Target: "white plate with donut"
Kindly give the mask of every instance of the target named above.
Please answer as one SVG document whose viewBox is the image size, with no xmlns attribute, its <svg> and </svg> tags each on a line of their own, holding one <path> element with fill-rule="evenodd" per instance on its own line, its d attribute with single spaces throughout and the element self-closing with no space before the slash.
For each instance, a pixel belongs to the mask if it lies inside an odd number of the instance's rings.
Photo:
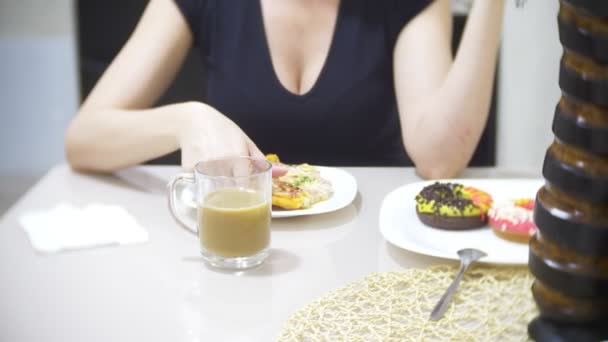
<svg viewBox="0 0 608 342">
<path fill-rule="evenodd" d="M 464 248 L 476 248 L 485 252 L 489 255 L 479 261 L 495 264 L 526 265 L 528 261 L 528 245 L 508 241 L 498 237 L 487 224 L 485 227 L 468 230 L 448 230 L 435 228 L 427 226 L 420 221 L 417 215 L 415 197 L 424 187 L 436 181 L 424 181 L 409 184 L 399 187 L 385 196 L 380 210 L 379 223 L 381 233 L 387 241 L 396 246 L 417 253 L 448 259 L 458 260 L 457 251 Z M 439 181 L 457 183 L 480 189 L 488 193 L 493 197 L 494 203 L 500 203 L 520 198 L 535 198 L 537 192 L 544 184 L 544 179 L 454 179 Z"/>
</svg>

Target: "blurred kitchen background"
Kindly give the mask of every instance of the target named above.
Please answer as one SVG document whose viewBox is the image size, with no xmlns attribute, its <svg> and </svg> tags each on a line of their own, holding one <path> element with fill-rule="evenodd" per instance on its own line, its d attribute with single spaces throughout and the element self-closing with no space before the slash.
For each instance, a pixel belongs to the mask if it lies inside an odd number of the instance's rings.
<svg viewBox="0 0 608 342">
<path fill-rule="evenodd" d="M 103 70 L 107 52 L 114 49 L 126 39 L 125 32 L 131 28 L 145 0 L 0 0 L 0 215 L 52 167 L 65 162 L 63 150 L 63 134 L 71 118 L 75 115 L 82 95 L 89 91 L 96 74 Z M 539 175 L 545 151 L 552 138 L 551 123 L 554 108 L 560 93 L 557 83 L 561 48 L 559 44 L 556 21 L 558 0 L 528 1 L 524 9 L 515 9 L 514 0 L 510 0 L 507 8 L 498 76 L 494 127 L 495 135 L 491 140 L 494 151 L 492 159 L 496 165 L 509 169 L 535 170 Z M 196 81 L 195 73 L 187 72 L 180 75 L 179 84 L 183 87 Z M 188 97 L 189 93 L 174 87 L 164 100 Z M 197 67 L 189 62 L 188 71 Z M 108 25 L 103 29 L 94 29 L 101 25 Z"/>
</svg>

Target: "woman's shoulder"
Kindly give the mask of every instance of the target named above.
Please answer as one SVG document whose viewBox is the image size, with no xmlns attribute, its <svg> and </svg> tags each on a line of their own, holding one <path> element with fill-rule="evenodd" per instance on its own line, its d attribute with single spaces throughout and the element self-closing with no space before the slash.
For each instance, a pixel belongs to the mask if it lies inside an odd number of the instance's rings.
<svg viewBox="0 0 608 342">
<path fill-rule="evenodd" d="M 188 23 L 192 31 L 195 32 L 198 27 L 199 27 L 202 16 L 208 0 L 173 0 Z"/>
<path fill-rule="evenodd" d="M 173 0 L 178 6 L 182 11 L 192 13 L 202 10 L 205 6 L 208 1 L 209 0 Z"/>
<path fill-rule="evenodd" d="M 376 0 L 372 1 L 366 0 L 341 0 L 344 2 L 348 1 L 346 8 L 349 8 L 352 13 L 358 16 L 370 19 L 376 19 L 384 24 L 388 24 L 397 27 L 401 27 L 408 23 L 413 18 L 424 10 L 433 0 Z"/>
<path fill-rule="evenodd" d="M 363 17 L 370 19 L 374 18 L 379 24 L 386 27 L 390 37 L 394 40 L 404 27 L 415 17 L 423 11 L 430 4 L 436 0 L 377 0 L 373 1 L 363 0 L 355 0 L 359 11 Z M 351 0 L 341 0 L 344 1 L 353 1 Z"/>
<path fill-rule="evenodd" d="M 393 17 L 393 19 L 399 21 L 406 22 L 410 20 L 425 9 L 428 5 L 435 0 L 381 0 L 381 4 L 385 5 L 389 15 Z"/>
</svg>

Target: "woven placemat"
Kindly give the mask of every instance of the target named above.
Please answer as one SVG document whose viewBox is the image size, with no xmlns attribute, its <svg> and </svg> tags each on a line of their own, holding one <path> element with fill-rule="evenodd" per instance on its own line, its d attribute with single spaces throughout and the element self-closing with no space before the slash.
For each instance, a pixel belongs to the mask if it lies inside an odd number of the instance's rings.
<svg viewBox="0 0 608 342">
<path fill-rule="evenodd" d="M 331 292 L 294 313 L 285 324 L 278 338 L 278 341 L 528 341 L 527 324 L 538 314 L 531 292 L 533 278 L 526 267 L 498 267 L 478 266 L 468 271 L 443 318 L 435 322 L 427 320 L 433 307 L 454 278 L 457 268 L 450 266 L 438 266 L 427 269 L 412 269 L 400 272 L 370 274 L 361 280 Z"/>
</svg>

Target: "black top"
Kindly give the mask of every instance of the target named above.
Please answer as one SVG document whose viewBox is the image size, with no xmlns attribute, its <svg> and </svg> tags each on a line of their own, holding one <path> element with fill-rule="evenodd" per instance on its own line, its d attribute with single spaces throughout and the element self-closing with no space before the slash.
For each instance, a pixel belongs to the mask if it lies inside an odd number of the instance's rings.
<svg viewBox="0 0 608 342">
<path fill-rule="evenodd" d="M 264 153 L 277 153 L 284 162 L 292 163 L 305 162 L 326 165 L 412 165 L 403 147 L 394 91 L 392 60 L 393 48 L 400 30 L 432 0 L 342 0 L 328 56 L 318 78 L 310 91 L 302 95 L 293 94 L 280 83 L 274 71 L 265 34 L 260 0 L 175 0 L 190 25 L 196 44 L 200 49 L 206 73 L 206 94 L 202 94 L 207 103 L 229 117 L 246 132 Z"/>
</svg>

